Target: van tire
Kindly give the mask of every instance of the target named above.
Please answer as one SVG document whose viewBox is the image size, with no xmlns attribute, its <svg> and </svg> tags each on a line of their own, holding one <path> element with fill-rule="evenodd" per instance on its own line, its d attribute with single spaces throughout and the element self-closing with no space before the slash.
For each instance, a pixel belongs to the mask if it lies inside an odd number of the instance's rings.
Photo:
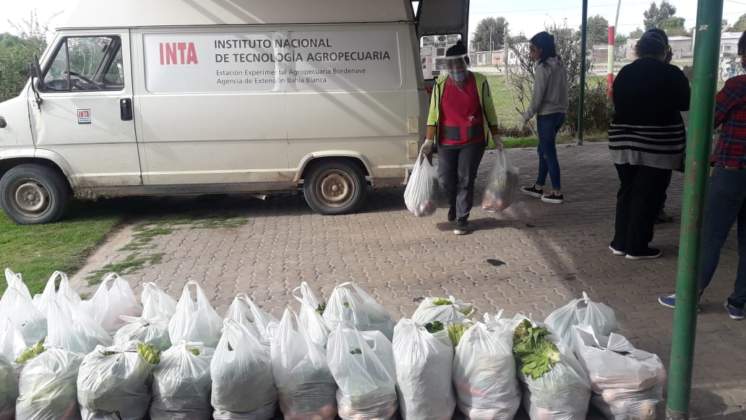
<svg viewBox="0 0 746 420">
<path fill-rule="evenodd" d="M 22 225 L 51 223 L 59 220 L 63 216 L 70 197 L 69 189 L 66 181 L 60 173 L 49 167 L 37 164 L 21 164 L 7 171 L 0 180 L 0 205 L 9 217 L 15 222 Z"/>
<path fill-rule="evenodd" d="M 316 212 L 325 215 L 339 215 L 353 212 L 360 208 L 366 199 L 368 186 L 362 168 L 353 161 L 340 160 L 326 160 L 311 164 L 305 175 L 303 190 L 305 199 L 311 209 Z"/>
</svg>

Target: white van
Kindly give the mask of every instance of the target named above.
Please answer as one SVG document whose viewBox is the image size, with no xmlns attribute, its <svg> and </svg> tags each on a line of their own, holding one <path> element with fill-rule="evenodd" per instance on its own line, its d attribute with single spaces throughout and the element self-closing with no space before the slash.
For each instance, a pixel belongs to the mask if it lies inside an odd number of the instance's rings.
<svg viewBox="0 0 746 420">
<path fill-rule="evenodd" d="M 423 0 L 415 13 L 409 0 L 85 0 L 69 13 L 69 23 L 59 29 L 44 55 L 32 67 L 32 78 L 18 97 L 0 104 L 0 204 L 9 217 L 22 224 L 51 222 L 62 218 L 68 198 L 221 193 L 269 192 L 302 188 L 310 208 L 325 215 L 352 212 L 364 202 L 368 188 L 403 184 L 417 154 L 427 110 L 419 53 L 419 36 L 437 33 L 465 33 L 468 25 L 468 0 Z"/>
</svg>

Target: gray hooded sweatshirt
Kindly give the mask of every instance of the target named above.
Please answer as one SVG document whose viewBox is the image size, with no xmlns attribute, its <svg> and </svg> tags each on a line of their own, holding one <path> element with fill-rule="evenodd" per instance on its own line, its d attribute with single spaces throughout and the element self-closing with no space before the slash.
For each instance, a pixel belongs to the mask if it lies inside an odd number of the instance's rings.
<svg viewBox="0 0 746 420">
<path fill-rule="evenodd" d="M 558 57 L 550 57 L 543 63 L 536 63 L 534 70 L 535 80 L 532 99 L 530 104 L 527 110 L 524 114 L 524 119 L 529 120 L 535 115 L 547 115 L 557 113 L 566 113 L 568 108 L 568 82 L 566 69 Z"/>
</svg>

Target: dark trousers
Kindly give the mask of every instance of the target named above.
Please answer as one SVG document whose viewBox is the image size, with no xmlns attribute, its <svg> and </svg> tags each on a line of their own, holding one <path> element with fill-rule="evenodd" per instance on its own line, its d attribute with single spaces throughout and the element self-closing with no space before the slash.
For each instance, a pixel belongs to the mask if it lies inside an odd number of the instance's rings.
<svg viewBox="0 0 746 420">
<path fill-rule="evenodd" d="M 741 308 L 746 304 L 746 170 L 732 170 L 715 167 L 709 181 L 702 230 L 702 241 L 700 265 L 699 290 L 703 292 L 710 283 L 718 265 L 721 250 L 733 226 L 737 221 L 738 248 L 739 262 L 734 291 L 728 300 L 731 305 Z"/>
<path fill-rule="evenodd" d="M 660 169 L 646 166 L 625 164 L 616 166 L 620 182 L 620 186 L 617 196 L 617 202 L 615 228 L 615 234 L 611 245 L 616 249 L 632 255 L 637 255 L 646 250 L 654 235 L 654 223 L 664 199 L 666 190 L 671 179 L 671 170 Z"/>
<path fill-rule="evenodd" d="M 537 116 L 537 129 L 539 140 L 537 150 L 539 158 L 539 169 L 536 184 L 538 186 L 544 186 L 546 181 L 547 175 L 550 177 L 553 189 L 558 191 L 561 190 L 560 167 L 557 154 L 556 145 L 556 137 L 565 120 L 565 113 L 553 113 L 555 114 L 541 115 Z"/>
<path fill-rule="evenodd" d="M 474 194 L 474 187 L 478 169 L 486 147 L 483 143 L 467 145 L 459 148 L 448 148 L 440 147 L 438 151 L 439 156 L 438 163 L 439 182 L 448 200 L 450 207 L 456 209 L 456 216 L 459 221 L 467 221 L 473 204 Z"/>
</svg>

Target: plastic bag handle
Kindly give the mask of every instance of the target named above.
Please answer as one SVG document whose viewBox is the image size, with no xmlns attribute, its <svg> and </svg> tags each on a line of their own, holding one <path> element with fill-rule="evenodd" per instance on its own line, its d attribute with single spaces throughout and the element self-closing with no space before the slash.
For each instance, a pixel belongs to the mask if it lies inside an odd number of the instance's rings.
<svg viewBox="0 0 746 420">
<path fill-rule="evenodd" d="M 59 271 L 55 271 L 50 277 L 49 281 L 52 285 L 55 293 L 61 289 L 62 287 L 67 285 L 69 281 L 66 273 Z M 58 287 L 56 281 L 56 280 L 59 278 L 60 282 Z"/>
<path fill-rule="evenodd" d="M 110 290 L 114 282 L 122 278 L 118 274 L 114 272 L 110 272 L 105 275 L 102 281 L 101 286 L 102 287 L 107 287 L 107 285 Z"/>
</svg>

